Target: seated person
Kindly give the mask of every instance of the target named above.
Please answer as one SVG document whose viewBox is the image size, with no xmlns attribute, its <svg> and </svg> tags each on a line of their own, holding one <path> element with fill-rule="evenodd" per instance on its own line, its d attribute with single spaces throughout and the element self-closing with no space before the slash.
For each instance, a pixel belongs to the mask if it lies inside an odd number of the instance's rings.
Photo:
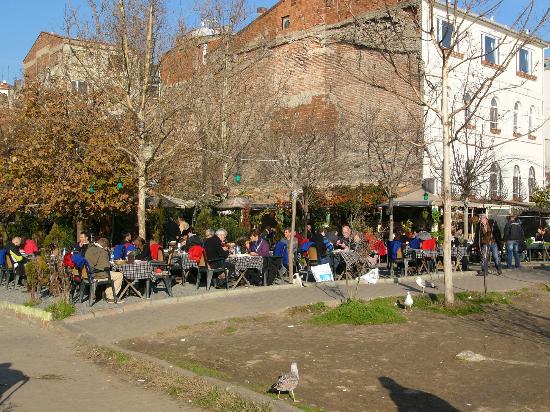
<svg viewBox="0 0 550 412">
<path fill-rule="evenodd" d="M 275 249 L 273 255 L 277 257 L 282 257 L 282 266 L 288 270 L 289 266 L 289 251 L 290 243 L 292 238 L 291 233 L 291 228 L 286 228 L 284 231 L 284 237 L 275 245 Z M 296 258 L 298 246 L 296 238 L 293 240 L 294 254 L 294 262 L 296 262 Z"/>
<path fill-rule="evenodd" d="M 29 256 L 34 255 L 38 255 L 39 253 L 39 249 L 36 243 L 33 239 L 26 239 L 24 243 L 23 250 L 25 254 L 25 255 Z"/>
<path fill-rule="evenodd" d="M 249 240 L 250 238 L 249 247 L 250 255 L 255 256 L 260 256 L 265 257 L 270 255 L 269 242 L 263 238 L 260 234 L 259 230 L 255 229 L 250 233 Z"/>
<path fill-rule="evenodd" d="M 541 227 L 537 229 L 537 233 L 535 235 L 535 241 L 544 242 L 550 242 L 550 234 L 548 234 L 545 227 Z"/>
<path fill-rule="evenodd" d="M 318 256 L 318 260 L 319 264 L 329 263 L 329 259 L 328 255 L 329 251 L 327 247 L 328 241 L 323 234 L 323 229 L 321 231 L 313 234 L 311 239 L 317 250 Z"/>
<path fill-rule="evenodd" d="M 149 248 L 145 246 L 145 241 L 144 239 L 140 237 L 136 237 L 133 242 L 133 244 L 135 247 L 135 260 L 149 261 L 151 258 L 150 250 Z"/>
<path fill-rule="evenodd" d="M 149 246 L 150 255 L 153 261 L 154 260 L 158 260 L 159 252 L 163 249 L 156 238 L 152 238 L 150 241 Z"/>
<path fill-rule="evenodd" d="M 27 263 L 27 258 L 22 255 L 20 250 L 21 244 L 21 237 L 15 236 L 12 240 L 8 247 L 8 253 L 16 273 L 19 277 L 21 279 L 26 276 L 25 267 L 25 263 Z"/>
<path fill-rule="evenodd" d="M 108 249 L 109 243 L 106 238 L 100 238 L 97 242 L 88 246 L 86 251 L 85 258 L 93 272 L 94 270 L 93 276 L 97 279 L 105 279 L 108 275 L 105 269 L 110 267 L 110 254 Z M 112 281 L 114 282 L 115 294 L 119 293 L 121 288 L 123 277 L 123 273 L 111 271 L 110 273 Z M 114 296 L 111 288 L 107 287 L 104 292 L 104 297 L 107 302 L 114 303 Z"/>
<path fill-rule="evenodd" d="M 338 238 L 335 245 L 335 249 L 344 250 L 348 250 L 352 249 L 352 245 L 351 230 L 350 226 L 346 225 L 345 224 L 342 228 L 342 235 L 338 237 Z"/>
<path fill-rule="evenodd" d="M 227 233 L 224 229 L 218 229 L 213 236 L 209 237 L 205 240 L 204 245 L 209 266 L 214 269 L 223 268 L 227 270 L 229 277 L 235 276 L 235 266 L 233 263 L 226 261 L 226 260 L 230 253 L 229 248 L 225 244 Z M 224 279 L 224 275 L 222 273 L 215 282 L 215 286 L 221 286 L 221 282 L 218 282 Z"/>
<path fill-rule="evenodd" d="M 0 268 L 5 268 L 6 266 L 6 256 L 8 252 L 8 250 L 4 245 L 3 239 L 0 236 Z"/>
<path fill-rule="evenodd" d="M 87 248 L 89 244 L 89 240 L 88 236 L 85 232 L 81 232 L 79 235 L 79 241 L 78 243 L 74 245 L 73 250 L 79 253 L 83 256 L 84 256 Z"/>
<path fill-rule="evenodd" d="M 421 241 L 418 237 L 417 233 L 414 229 L 410 234 L 409 232 L 408 238 L 409 248 L 414 249 L 420 249 L 421 245 Z"/>
</svg>

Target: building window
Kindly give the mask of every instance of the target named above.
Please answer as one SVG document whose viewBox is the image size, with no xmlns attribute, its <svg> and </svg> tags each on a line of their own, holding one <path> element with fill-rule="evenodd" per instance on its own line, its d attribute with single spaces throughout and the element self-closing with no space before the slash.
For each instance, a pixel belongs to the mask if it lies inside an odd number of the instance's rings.
<svg viewBox="0 0 550 412">
<path fill-rule="evenodd" d="M 490 127 L 491 131 L 497 131 L 498 129 L 499 123 L 498 106 L 498 102 L 496 98 L 492 98 L 491 102 L 490 115 Z"/>
<path fill-rule="evenodd" d="M 439 42 L 442 47 L 448 49 L 452 48 L 451 47 L 454 30 L 453 24 L 449 22 L 444 20 L 439 20 Z"/>
<path fill-rule="evenodd" d="M 525 48 L 521 48 L 518 53 L 518 71 L 527 74 L 531 74 L 532 70 L 531 57 L 531 52 Z"/>
<path fill-rule="evenodd" d="M 492 64 L 499 64 L 497 43 L 497 39 L 493 37 L 487 35 L 483 35 L 483 41 L 482 39 L 483 47 L 483 56 L 482 60 Z"/>
<path fill-rule="evenodd" d="M 285 30 L 290 28 L 291 20 L 290 21 L 290 16 L 286 16 L 282 18 L 282 29 Z"/>
<path fill-rule="evenodd" d="M 518 165 L 515 165 L 513 170 L 513 199 L 516 200 L 520 200 L 521 196 L 521 180 L 520 169 Z"/>
<path fill-rule="evenodd" d="M 520 133 L 520 116 L 521 106 L 520 101 L 516 102 L 514 106 L 513 119 L 513 131 L 515 134 Z"/>
<path fill-rule="evenodd" d="M 500 167 L 497 162 L 494 162 L 491 167 L 490 174 L 490 196 L 493 200 L 502 196 L 502 175 Z"/>
<path fill-rule="evenodd" d="M 534 193 L 534 191 L 536 187 L 536 183 L 535 170 L 533 166 L 531 166 L 529 170 L 528 188 L 529 190 L 529 201 L 532 201 L 532 197 Z"/>
<path fill-rule="evenodd" d="M 535 107 L 533 106 L 531 106 L 529 110 L 528 125 L 528 131 L 531 135 L 535 127 L 534 125 L 535 123 Z"/>
<path fill-rule="evenodd" d="M 71 81 L 72 89 L 75 92 L 79 94 L 87 94 L 88 89 L 87 82 L 85 81 L 81 81 L 75 80 L 77 81 Z"/>
</svg>

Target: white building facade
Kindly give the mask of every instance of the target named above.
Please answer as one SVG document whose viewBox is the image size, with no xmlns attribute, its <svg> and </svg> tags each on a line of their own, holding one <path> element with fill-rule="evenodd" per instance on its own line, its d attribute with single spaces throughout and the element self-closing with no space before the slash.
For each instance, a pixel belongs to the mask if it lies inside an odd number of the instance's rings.
<svg viewBox="0 0 550 412">
<path fill-rule="evenodd" d="M 453 135 L 457 140 L 453 147 L 450 161 L 454 168 L 462 169 L 463 174 L 471 169 L 476 176 L 475 197 L 488 199 L 528 201 L 534 187 L 545 185 L 545 155 L 546 147 L 543 128 L 544 120 L 549 114 L 545 112 L 544 79 L 544 53 L 547 43 L 531 36 L 527 37 L 491 20 L 464 13 L 455 14 L 447 11 L 444 5 L 436 5 L 432 15 L 429 11 L 427 2 L 423 2 L 423 23 L 426 34 L 433 21 L 438 43 L 452 51 L 449 61 L 449 81 L 447 91 L 449 95 L 449 111 L 455 111 L 451 127 Z M 441 122 L 433 110 L 426 109 L 426 138 L 428 149 L 424 160 L 423 177 L 439 190 L 441 185 L 442 133 Z M 424 94 L 427 102 L 437 108 L 441 108 L 442 97 L 441 76 L 442 59 L 439 47 L 429 35 L 425 34 L 422 43 L 422 60 L 425 66 L 426 78 Z M 454 177 L 452 190 L 458 195 L 462 188 Z M 470 108 L 465 108 L 465 102 L 471 102 Z"/>
</svg>

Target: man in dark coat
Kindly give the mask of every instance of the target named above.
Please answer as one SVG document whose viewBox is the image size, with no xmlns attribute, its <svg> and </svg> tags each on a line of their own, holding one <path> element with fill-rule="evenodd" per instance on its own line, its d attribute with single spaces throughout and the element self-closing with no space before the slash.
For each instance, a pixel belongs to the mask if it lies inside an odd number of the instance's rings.
<svg viewBox="0 0 550 412">
<path fill-rule="evenodd" d="M 515 268 L 520 268 L 520 261 L 519 250 L 520 246 L 523 242 L 525 237 L 521 222 L 516 217 L 513 213 L 509 218 L 504 230 L 504 239 L 506 243 L 507 259 L 507 268 L 512 270 L 512 257 L 514 258 L 515 264 Z"/>
<path fill-rule="evenodd" d="M 224 268 L 228 273 L 229 277 L 234 276 L 235 272 L 235 266 L 232 262 L 225 261 L 229 255 L 229 248 L 225 244 L 227 233 L 224 229 L 218 229 L 214 236 L 210 237 L 205 240 L 204 245 L 208 262 L 211 268 Z"/>
</svg>

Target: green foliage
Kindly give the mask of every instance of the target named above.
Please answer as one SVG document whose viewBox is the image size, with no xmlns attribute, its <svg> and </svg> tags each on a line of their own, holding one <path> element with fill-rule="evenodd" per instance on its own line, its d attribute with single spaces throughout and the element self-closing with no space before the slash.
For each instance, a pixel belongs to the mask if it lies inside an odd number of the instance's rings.
<svg viewBox="0 0 550 412">
<path fill-rule="evenodd" d="M 449 308 L 444 305 L 444 294 L 432 294 L 414 297 L 414 308 L 425 310 L 450 316 L 465 316 L 473 314 L 484 313 L 483 305 L 511 304 L 510 296 L 517 296 L 517 292 L 508 292 L 504 293 L 492 292 L 485 294 L 478 292 L 461 292 L 455 294 L 455 304 Z"/>
<path fill-rule="evenodd" d="M 60 249 L 65 248 L 70 248 L 74 242 L 76 237 L 72 228 L 70 227 L 61 225 L 57 223 L 54 223 L 48 234 L 44 239 L 44 246 L 49 246 L 47 245 L 53 244 L 57 245 Z"/>
<path fill-rule="evenodd" d="M 406 318 L 395 308 L 393 299 L 389 298 L 379 298 L 367 302 L 356 300 L 348 300 L 337 307 L 317 316 L 312 319 L 312 323 L 318 325 L 330 325 L 345 324 L 360 325 L 375 324 L 398 323 L 402 323 L 406 322 Z"/>
<path fill-rule="evenodd" d="M 402 228 L 404 233 L 406 234 L 411 233 L 412 229 L 413 223 L 410 219 L 405 220 L 407 221 L 401 223 Z"/>
<path fill-rule="evenodd" d="M 40 300 L 36 299 L 31 299 L 27 301 L 23 304 L 23 306 L 28 307 L 34 307 L 38 306 L 41 302 Z"/>
<path fill-rule="evenodd" d="M 61 320 L 67 318 L 75 313 L 75 306 L 71 303 L 64 300 L 60 300 L 46 307 L 46 311 L 52 313 L 52 318 L 55 320 Z"/>
<path fill-rule="evenodd" d="M 534 203 L 539 207 L 543 209 L 549 209 L 550 207 L 550 184 L 548 187 L 542 188 L 536 187 L 533 192 L 531 198 Z"/>
<path fill-rule="evenodd" d="M 204 231 L 209 228 L 215 230 L 221 228 L 225 229 L 228 233 L 228 240 L 234 241 L 240 237 L 246 236 L 248 231 L 240 226 L 238 218 L 233 215 L 223 216 L 214 214 L 211 208 L 205 206 L 198 214 L 195 221 L 195 232 L 202 236 L 204 235 Z"/>
</svg>

